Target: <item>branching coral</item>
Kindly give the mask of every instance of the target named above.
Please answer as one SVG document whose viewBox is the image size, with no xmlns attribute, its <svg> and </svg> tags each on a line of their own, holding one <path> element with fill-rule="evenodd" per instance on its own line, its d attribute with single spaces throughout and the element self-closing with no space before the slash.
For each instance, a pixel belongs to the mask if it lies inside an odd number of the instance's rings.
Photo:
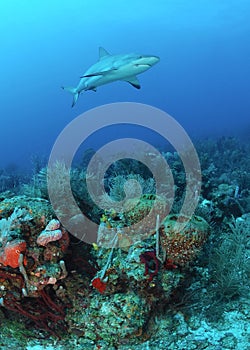
<svg viewBox="0 0 250 350">
<path fill-rule="evenodd" d="M 40 297 L 35 300 L 29 300 L 21 302 L 14 297 L 11 293 L 4 299 L 3 306 L 7 309 L 11 311 L 17 312 L 22 315 L 30 319 L 35 323 L 38 328 L 45 330 L 54 336 L 60 338 L 58 327 L 62 331 L 66 331 L 66 324 L 64 321 L 65 317 L 64 306 L 59 306 L 59 302 L 54 302 L 51 297 L 47 291 L 43 290 L 40 294 Z"/>
<path fill-rule="evenodd" d="M 242 218 L 238 218 L 235 222 L 230 225 L 230 230 L 222 234 L 220 243 L 219 241 L 215 248 L 211 250 L 209 259 L 210 265 L 211 276 L 214 282 L 213 289 L 216 293 L 217 297 L 221 299 L 230 299 L 233 297 L 241 295 L 247 295 L 249 292 L 249 287 L 250 265 L 249 261 L 250 245 L 250 216 L 245 214 Z"/>
</svg>

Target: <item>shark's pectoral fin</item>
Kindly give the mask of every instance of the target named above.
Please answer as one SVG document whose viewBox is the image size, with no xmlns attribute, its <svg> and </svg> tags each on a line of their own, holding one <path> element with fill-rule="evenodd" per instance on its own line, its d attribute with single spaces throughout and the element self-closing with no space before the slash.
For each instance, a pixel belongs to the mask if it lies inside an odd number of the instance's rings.
<svg viewBox="0 0 250 350">
<path fill-rule="evenodd" d="M 105 71 L 97 72 L 85 75 L 80 77 L 81 78 L 85 78 L 97 76 L 101 76 L 106 75 L 113 72 L 117 70 L 117 68 L 113 68 Z"/>
<path fill-rule="evenodd" d="M 129 83 L 136 88 L 139 89 L 141 88 L 138 78 L 135 76 L 131 76 L 133 77 L 130 77 L 126 79 L 123 80 L 127 82 Z"/>
</svg>

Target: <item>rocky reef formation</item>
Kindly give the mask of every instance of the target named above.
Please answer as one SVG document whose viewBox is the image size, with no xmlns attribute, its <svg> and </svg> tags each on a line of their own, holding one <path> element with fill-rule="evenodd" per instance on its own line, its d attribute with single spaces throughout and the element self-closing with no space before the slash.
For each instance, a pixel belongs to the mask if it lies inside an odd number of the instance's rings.
<svg viewBox="0 0 250 350">
<path fill-rule="evenodd" d="M 69 333 L 77 332 L 90 340 L 101 340 L 116 344 L 141 335 L 145 332 L 149 321 L 160 303 L 165 303 L 183 279 L 190 262 L 197 257 L 209 233 L 209 226 L 204 219 L 196 216 L 190 219 L 171 214 L 160 220 L 164 212 L 161 200 L 153 213 L 155 219 L 155 229 L 148 230 L 149 222 L 143 228 L 138 223 L 147 216 L 156 196 L 147 195 L 141 198 L 137 206 L 120 216 L 111 210 L 101 216 L 97 244 L 90 245 L 77 240 L 71 236 L 55 217 L 48 201 L 44 199 L 18 196 L 3 199 L 0 204 L 0 301 L 2 306 L 9 310 L 18 312 L 31 319 L 38 326 L 56 335 L 67 328 Z M 187 221 L 181 232 L 177 227 L 180 220 L 182 224 Z M 134 227 L 130 231 L 124 229 L 129 226 Z M 109 242 L 109 246 L 105 247 L 105 243 Z"/>
<path fill-rule="evenodd" d="M 45 286 L 54 286 L 59 281 L 65 278 L 67 275 L 64 258 L 66 252 L 69 244 L 69 237 L 67 231 L 61 226 L 59 221 L 52 218 L 53 213 L 48 201 L 40 198 L 29 198 L 25 196 L 18 196 L 4 199 L 0 204 L 0 301 L 1 305 L 10 310 L 18 312 L 32 319 L 36 324 L 53 333 L 53 327 L 48 326 L 50 322 L 64 321 L 64 312 L 62 307 L 58 306 L 56 302 L 52 301 L 49 290 Z"/>
</svg>

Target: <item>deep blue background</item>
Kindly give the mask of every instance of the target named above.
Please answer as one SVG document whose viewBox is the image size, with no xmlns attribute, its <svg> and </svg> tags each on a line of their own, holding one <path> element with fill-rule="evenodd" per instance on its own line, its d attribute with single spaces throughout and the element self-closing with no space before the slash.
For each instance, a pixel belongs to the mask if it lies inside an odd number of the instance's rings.
<svg viewBox="0 0 250 350">
<path fill-rule="evenodd" d="M 250 2 L 246 0 L 180 0 L 136 1 L 94 0 L 90 1 L 74 0 L 10 0 L 0 0 L 0 41 L 1 45 L 0 66 L 1 71 L 0 102 L 1 133 L 0 142 L 0 168 L 12 163 L 16 163 L 26 168 L 30 166 L 30 158 L 35 154 L 48 155 L 57 135 L 70 121 L 84 111 L 107 103 L 123 101 L 133 101 L 149 104 L 162 109 L 172 115 L 193 138 L 206 136 L 237 135 L 250 138 L 250 98 L 249 94 L 250 76 Z M 97 92 L 87 92 L 81 95 L 76 106 L 71 110 L 71 95 L 59 88 L 63 85 L 76 86 L 80 77 L 90 65 L 97 61 L 99 45 L 114 54 L 134 52 L 159 55 L 162 61 L 139 77 L 142 87 L 139 91 L 124 82 L 117 82 L 99 88 Z M 96 139 L 92 139 L 89 145 L 101 144 L 101 134 Z M 118 130 L 116 136 L 124 137 L 124 132 Z M 109 138 L 106 133 L 104 142 Z"/>
</svg>

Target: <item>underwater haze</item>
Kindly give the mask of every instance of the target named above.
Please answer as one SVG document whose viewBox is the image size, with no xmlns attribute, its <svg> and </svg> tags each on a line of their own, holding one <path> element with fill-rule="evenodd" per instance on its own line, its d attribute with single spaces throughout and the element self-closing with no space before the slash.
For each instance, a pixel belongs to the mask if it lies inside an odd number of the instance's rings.
<svg viewBox="0 0 250 350">
<path fill-rule="evenodd" d="M 250 0 L 0 0 L 0 67 L 1 71 L 0 100 L 1 135 L 0 146 L 0 349 L 47 350 L 184 350 L 230 350 L 249 350 L 250 232 Z"/>
<path fill-rule="evenodd" d="M 184 128 L 191 137 L 197 138 L 229 135 L 242 137 L 248 139 L 250 135 L 249 111 L 250 107 L 249 89 L 250 67 L 250 23 L 249 19 L 250 3 L 246 0 L 189 0 L 160 0 L 155 3 L 151 1 L 108 1 L 56 0 L 52 1 L 26 0 L 0 0 L 0 26 L 1 48 L 0 62 L 1 72 L 0 103 L 1 113 L 1 168 L 13 164 L 26 168 L 31 166 L 31 158 L 37 154 L 47 158 L 58 135 L 66 125 L 78 115 L 92 108 L 108 103 L 126 101 L 139 102 L 160 108 L 174 117 Z M 159 56 L 160 62 L 138 77 L 141 84 L 140 91 L 125 82 L 115 82 L 99 87 L 96 93 L 91 91 L 85 92 L 81 95 L 75 107 L 71 108 L 72 96 L 60 88 L 64 86 L 76 86 L 84 72 L 98 60 L 98 49 L 100 45 L 112 54 L 117 54 L 134 52 Z M 110 138 L 107 131 L 91 140 L 88 146 L 97 147 Z M 149 139 L 157 136 L 142 132 L 141 138 Z M 124 136 L 124 130 L 117 129 L 116 136 Z M 129 134 L 129 126 L 125 132 Z"/>
</svg>

